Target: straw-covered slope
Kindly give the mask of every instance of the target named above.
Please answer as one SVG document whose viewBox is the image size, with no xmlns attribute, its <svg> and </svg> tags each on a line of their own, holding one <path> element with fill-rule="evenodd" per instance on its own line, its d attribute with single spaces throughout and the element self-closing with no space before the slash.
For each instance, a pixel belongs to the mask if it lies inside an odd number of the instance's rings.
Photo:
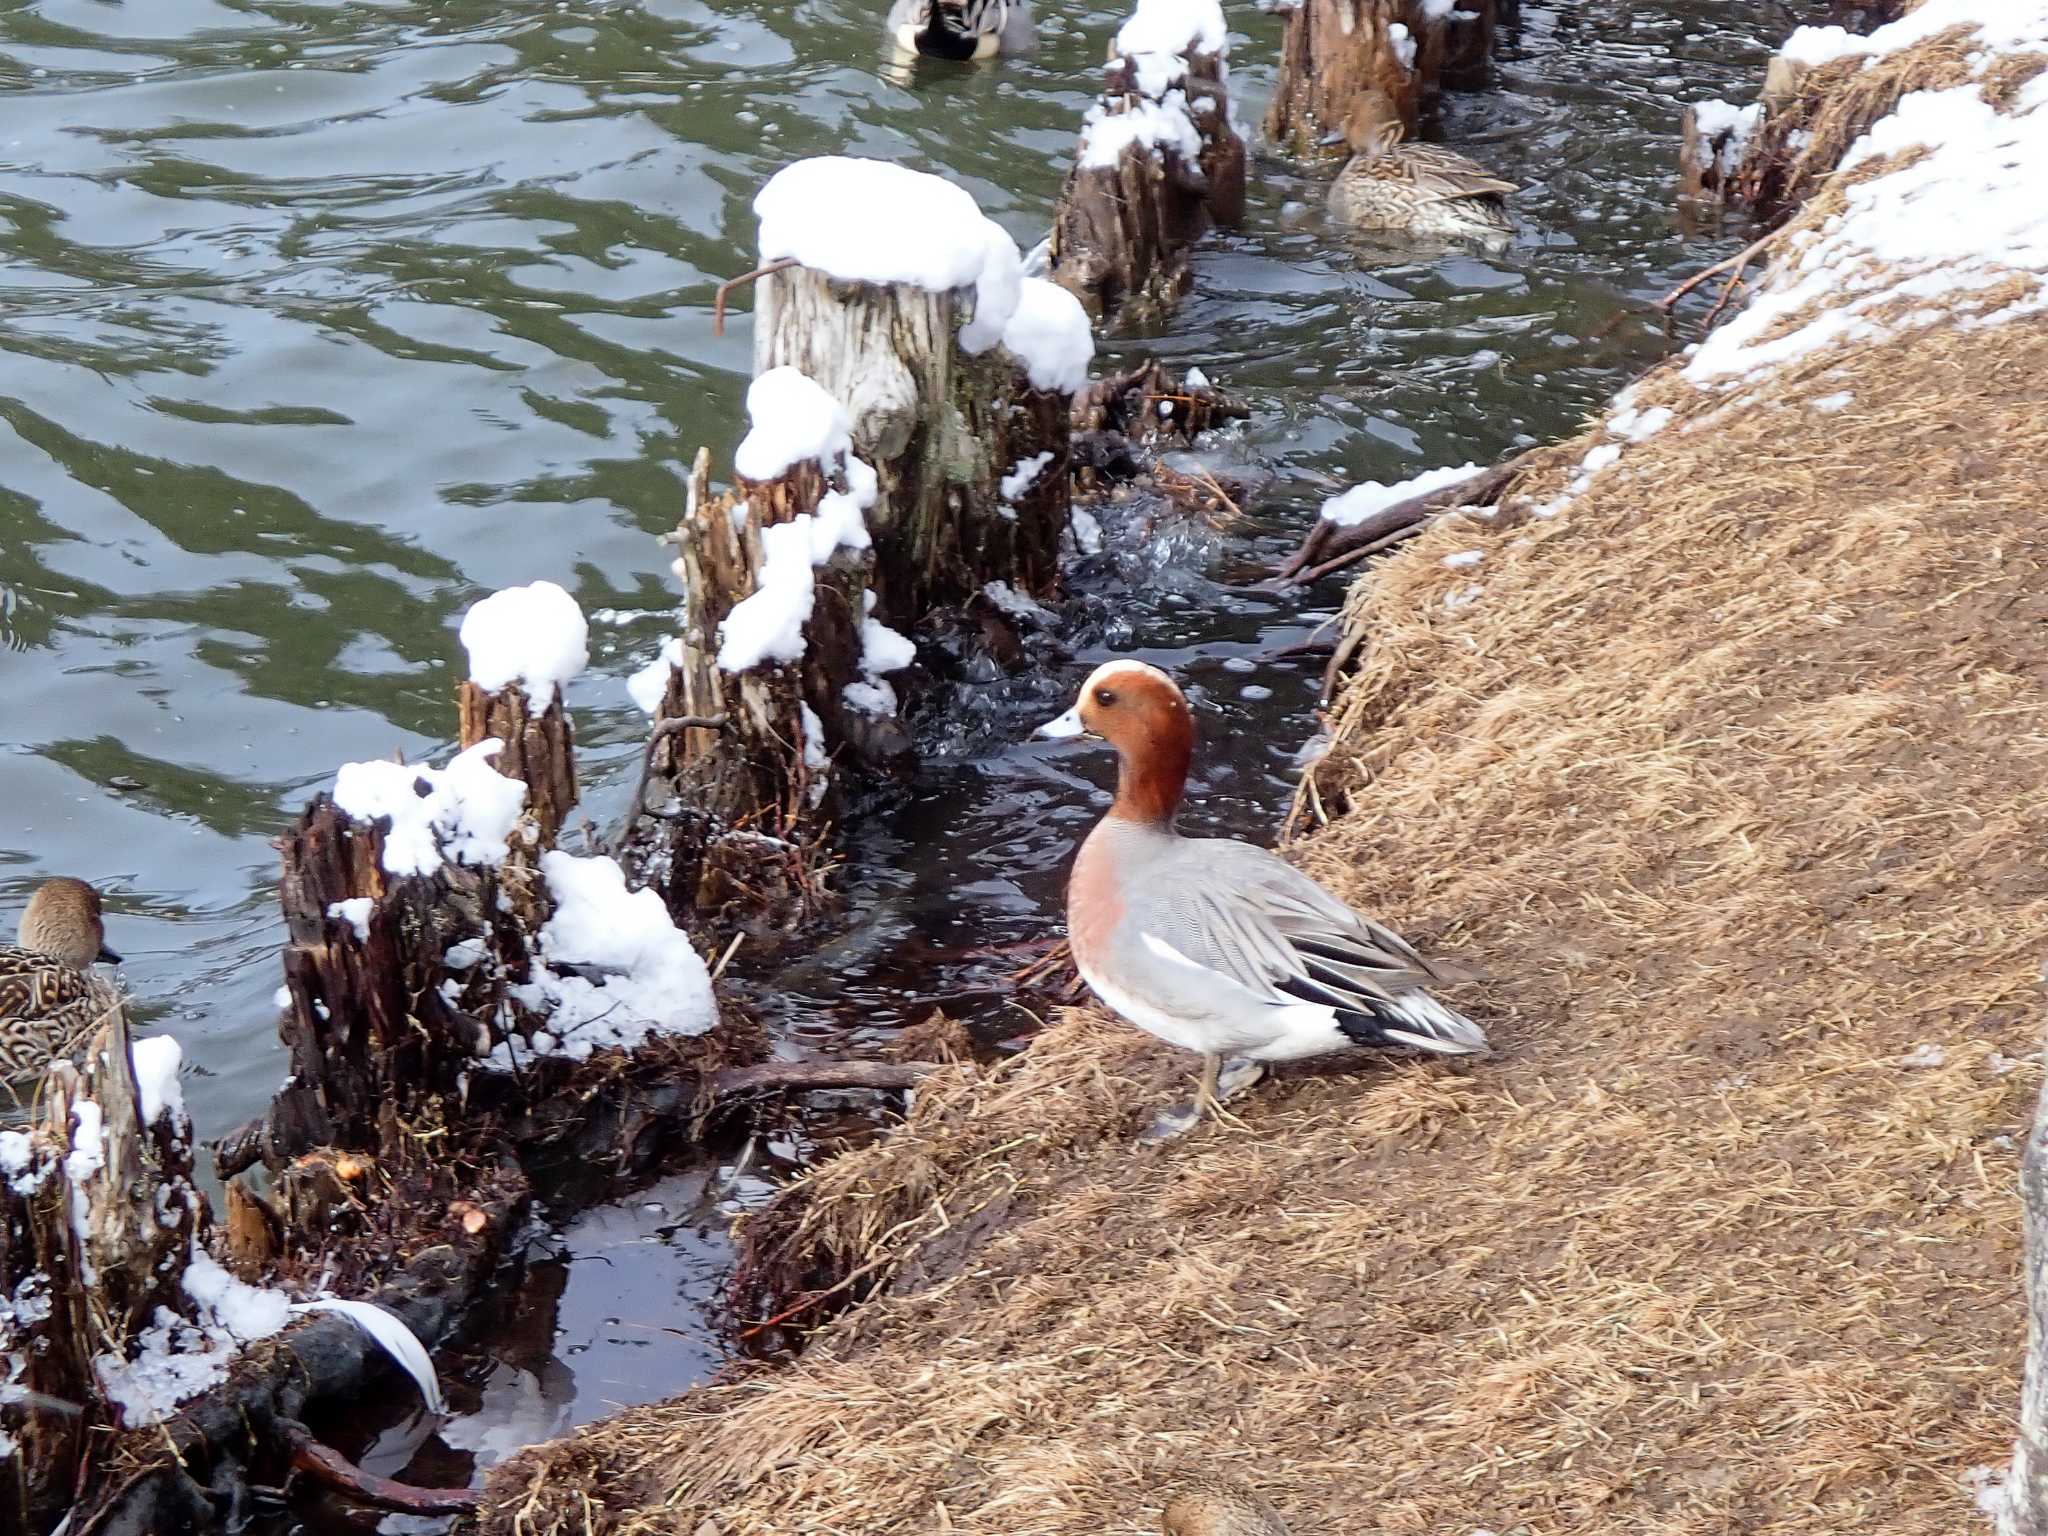
<svg viewBox="0 0 2048 1536">
<path fill-rule="evenodd" d="M 2037 1080 L 2038 968 L 2048 937 L 2048 322 L 2024 309 L 2041 282 L 2013 209 L 1982 209 L 1971 266 L 1946 257 L 1957 151 L 2048 185 L 2048 162 L 2018 125 L 2038 98 L 2007 51 L 1991 59 L 1997 106 L 1948 101 L 1943 149 L 1893 140 L 1826 184 L 1749 306 L 1705 349 L 1640 383 L 1616 415 L 1556 454 L 1496 516 L 1446 520 L 1365 577 L 1350 610 L 1364 643 L 1305 809 L 1301 861 L 1340 891 L 1492 977 L 1456 993 L 1503 1049 L 1489 1062 L 1357 1062 L 1261 1088 L 1240 1107 L 1248 1130 L 1208 1127 L 1169 1147 L 1133 1146 L 1133 1130 L 1185 1081 L 1186 1060 L 1099 1016 L 1071 1015 L 1000 1072 L 947 1069 L 896 1135 L 820 1170 L 773 1234 L 783 1256 L 863 1273 L 882 1290 L 821 1332 L 800 1364 L 624 1415 L 507 1464 L 490 1483 L 493 1531 L 1073 1535 L 1154 1530 L 1165 1489 L 1188 1474 L 1235 1476 L 1261 1489 L 1305 1533 L 1958 1533 L 1974 1521 L 1967 1475 L 2007 1455 L 2023 1337 L 2013 1165 Z M 1948 84 L 1954 39 L 1932 45 Z"/>
</svg>

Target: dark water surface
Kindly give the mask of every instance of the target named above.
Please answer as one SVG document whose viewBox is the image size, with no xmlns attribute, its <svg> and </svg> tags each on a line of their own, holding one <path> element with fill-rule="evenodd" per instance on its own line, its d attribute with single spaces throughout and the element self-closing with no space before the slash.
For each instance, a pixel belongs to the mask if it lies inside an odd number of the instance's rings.
<svg viewBox="0 0 2048 1536">
<path fill-rule="evenodd" d="M 752 352 L 746 319 L 712 335 L 712 286 L 753 263 L 752 193 L 789 159 L 825 151 L 887 157 L 953 176 L 1027 246 L 1042 234 L 1121 5 L 1042 3 L 1047 44 L 1028 62 L 902 71 L 878 50 L 880 0 L 258 4 L 243 0 L 51 0 L 0 11 L 0 915 L 0 933 L 37 879 L 70 872 L 110 888 L 111 937 L 146 1016 L 186 1043 L 189 1101 L 205 1136 L 258 1111 L 284 1072 L 269 1005 L 280 980 L 272 839 L 343 760 L 447 748 L 464 608 L 496 586 L 554 578 L 595 614 L 592 672 L 572 688 L 591 815 L 602 824 L 623 798 L 644 723 L 622 680 L 671 631 L 675 595 L 654 536 L 676 521 L 683 467 L 700 442 L 728 464 Z M 1207 738 L 1191 820 L 1203 829 L 1269 837 L 1307 734 L 1320 662 L 1255 659 L 1304 636 L 1341 598 L 1335 587 L 1282 599 L 1244 589 L 1342 485 L 1495 456 L 1573 425 L 1670 345 L 1648 302 L 1726 244 L 1682 237 L 1670 216 L 1679 103 L 1752 92 L 1766 47 L 1804 14 L 1780 0 L 1617 0 L 1599 7 L 1529 1 L 1504 37 L 1491 88 L 1447 97 L 1436 131 L 1520 182 L 1521 238 L 1498 257 L 1349 251 L 1319 224 L 1319 183 L 1257 160 L 1247 229 L 1204 250 L 1191 297 L 1156 335 L 1107 341 L 1102 364 L 1145 349 L 1200 366 L 1255 408 L 1211 453 L 1267 477 L 1246 529 L 1114 544 L 1077 571 L 1076 658 L 1132 653 L 1173 667 L 1194 694 Z M 946 1004 L 999 1034 L 1010 1028 L 995 966 L 960 952 L 1047 936 L 1061 864 L 1099 804 L 1109 765 L 1020 743 L 1080 676 L 995 680 L 945 732 L 905 802 L 858 830 L 847 881 L 855 923 L 762 985 L 794 1048 L 835 1049 Z M 725 1168 L 556 1233 L 561 1297 L 457 1394 L 486 1412 L 445 1435 L 465 1458 L 675 1390 L 711 1368 L 721 1209 L 762 1186 Z M 1280 20 L 1229 0 L 1241 116 L 1255 122 L 1271 84 Z"/>
</svg>

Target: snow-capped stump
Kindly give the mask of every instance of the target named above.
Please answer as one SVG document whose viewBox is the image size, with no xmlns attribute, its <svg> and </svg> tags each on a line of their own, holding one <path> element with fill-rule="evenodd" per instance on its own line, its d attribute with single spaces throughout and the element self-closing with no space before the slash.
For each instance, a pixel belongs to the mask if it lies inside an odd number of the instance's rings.
<svg viewBox="0 0 2048 1536">
<path fill-rule="evenodd" d="M 1354 100 L 1370 88 L 1384 91 L 1413 133 L 1423 103 L 1437 91 L 1446 75 L 1469 74 L 1483 67 L 1491 51 L 1496 5 L 1478 0 L 1302 0 L 1289 14 L 1278 77 L 1265 124 L 1269 139 L 1290 153 L 1305 157 L 1325 154 L 1320 141 L 1343 123 Z"/>
<path fill-rule="evenodd" d="M 1219 0 L 1141 0 L 1112 45 L 1102 96 L 1087 115 L 1077 153 L 1056 207 L 1049 256 L 1051 277 L 1102 316 L 1168 309 L 1187 286 L 1189 250 L 1211 227 L 1238 225 L 1244 212 L 1246 151 L 1228 97 L 1228 34 Z"/>
<path fill-rule="evenodd" d="M 543 841 L 551 841 L 578 798 L 571 726 L 561 701 L 561 688 L 588 664 L 588 624 L 574 599 L 554 582 L 538 581 L 528 586 L 500 590 L 470 608 L 459 633 L 471 667 L 460 693 L 460 743 L 465 749 L 493 736 L 505 745 L 492 764 L 500 774 L 525 782 L 535 823 Z"/>
<path fill-rule="evenodd" d="M 757 378 L 791 367 L 844 407 L 852 452 L 873 471 L 874 495 L 863 512 L 873 546 L 871 579 L 880 618 L 907 633 L 935 607 L 961 604 L 988 579 L 1010 580 L 1045 595 L 1068 514 L 1063 475 L 1047 478 L 1047 495 L 1024 516 L 1005 516 L 997 484 L 1016 461 L 1050 449 L 1064 462 L 1067 398 L 1084 383 L 1094 344 L 1084 315 L 1058 307 L 1023 270 L 1016 244 L 960 187 L 889 162 L 826 156 L 791 164 L 769 180 L 756 199 L 761 260 L 769 268 L 757 287 L 754 361 Z M 734 461 L 741 478 L 770 479 L 775 475 Z M 756 417 L 754 430 L 774 439 L 782 427 Z"/>
<path fill-rule="evenodd" d="M 880 499 L 879 473 L 856 452 L 848 412 L 832 395 L 792 366 L 765 371 L 747 391 L 750 430 L 734 454 L 735 488 L 723 496 L 711 492 L 709 452 L 697 454 L 678 530 L 675 567 L 683 593 L 681 633 L 673 643 L 627 849 L 630 860 L 665 889 L 675 910 L 717 911 L 733 904 L 792 918 L 814 909 L 822 893 L 814 875 L 837 804 L 836 773 L 851 764 L 886 773 L 905 765 L 912 747 L 890 693 L 886 710 L 868 707 L 856 689 L 871 681 L 865 642 L 876 604 L 877 541 L 868 521 Z M 906 640 L 888 670 L 907 666 L 915 655 Z"/>
<path fill-rule="evenodd" d="M 25 1529 L 44 1529 L 73 1501 L 83 1449 L 111 1429 L 150 1421 L 149 1413 L 174 1402 L 181 1385 L 195 1391 L 215 1378 L 218 1351 L 209 1339 L 179 1334 L 195 1313 L 185 1278 L 207 1218 L 205 1202 L 192 1181 L 191 1129 L 178 1083 L 179 1047 L 165 1035 L 131 1045 L 125 1018 L 117 1008 L 86 1052 L 83 1070 L 66 1060 L 52 1066 L 42 1089 L 42 1121 L 31 1130 L 0 1132 L 0 1404 L 13 1404 L 0 1437 L 0 1507 L 27 1514 Z"/>
</svg>

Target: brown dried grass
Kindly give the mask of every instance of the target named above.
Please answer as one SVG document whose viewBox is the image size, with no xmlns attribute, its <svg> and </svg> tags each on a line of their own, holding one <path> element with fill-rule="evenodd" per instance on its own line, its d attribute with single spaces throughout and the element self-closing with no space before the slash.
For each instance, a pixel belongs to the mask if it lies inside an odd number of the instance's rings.
<svg viewBox="0 0 2048 1536">
<path fill-rule="evenodd" d="M 1209 1126 L 1168 1147 L 1134 1145 L 1136 1125 L 1184 1086 L 1188 1061 L 1093 1013 L 1066 1013 L 1021 1057 L 989 1073 L 956 1066 L 931 1080 L 899 1132 L 817 1171 L 785 1209 L 782 1241 L 821 1272 L 866 1266 L 877 1292 L 816 1335 L 801 1362 L 623 1415 L 501 1466 L 488 1485 L 490 1532 L 1078 1535 L 1153 1529 L 1167 1490 L 1185 1478 L 1232 1476 L 1270 1496 L 1302 1532 L 1809 1536 L 1815 1530 L 1950 1536 L 1973 1523 L 1963 1473 L 2006 1455 L 2024 1333 L 2013 1166 L 2039 1078 L 2035 972 L 2048 929 L 2048 537 L 2036 507 L 2048 467 L 2048 324 L 2034 318 L 1988 329 L 1936 329 L 1812 357 L 1742 395 L 1698 395 L 1667 367 L 1636 390 L 1677 415 L 1546 522 L 1527 511 L 1563 487 L 1595 436 L 1559 446 L 1495 521 L 1441 521 L 1359 584 L 1348 617 L 1368 639 L 1335 707 L 1335 744 L 1308 781 L 1302 862 L 1335 889 L 1491 975 L 1456 995 L 1502 1047 L 1481 1064 L 1348 1060 L 1259 1089 L 1237 1108 L 1249 1129 Z M 1446 569 L 1442 556 L 1477 546 L 1477 569 Z"/>
</svg>

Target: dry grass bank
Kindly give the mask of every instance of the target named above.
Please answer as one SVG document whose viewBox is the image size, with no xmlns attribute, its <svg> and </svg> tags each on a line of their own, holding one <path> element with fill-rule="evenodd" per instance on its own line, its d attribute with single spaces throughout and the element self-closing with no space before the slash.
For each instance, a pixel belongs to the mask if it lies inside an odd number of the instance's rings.
<svg viewBox="0 0 2048 1536">
<path fill-rule="evenodd" d="M 1965 1472 L 2006 1457 L 2023 1339 L 2013 1147 L 2032 1111 L 2048 898 L 2048 324 L 2039 317 L 1834 346 L 1732 393 L 1701 394 L 1667 368 L 1635 391 L 1674 419 L 1593 475 L 1552 518 L 1530 513 L 1571 485 L 1601 432 L 1562 447 L 1499 518 L 1444 521 L 1360 582 L 1351 616 L 1367 637 L 1311 795 L 1300 859 L 1336 889 L 1492 976 L 1456 993 L 1503 1049 L 1475 1066 L 1367 1060 L 1261 1087 L 1241 1108 L 1249 1130 L 1209 1127 L 1167 1148 L 1133 1146 L 1134 1128 L 1185 1081 L 1186 1061 L 1118 1024 L 1076 1013 L 995 1074 L 948 1068 L 896 1136 L 819 1170 L 787 1239 L 818 1262 L 872 1267 L 881 1291 L 820 1333 L 799 1365 L 631 1412 L 503 1466 L 490 1482 L 492 1532 L 1072 1536 L 1154 1530 L 1164 1490 L 1188 1474 L 1230 1474 L 1261 1488 L 1305 1536 L 1323 1533 L 1948 1536 L 1972 1528 Z"/>
</svg>

